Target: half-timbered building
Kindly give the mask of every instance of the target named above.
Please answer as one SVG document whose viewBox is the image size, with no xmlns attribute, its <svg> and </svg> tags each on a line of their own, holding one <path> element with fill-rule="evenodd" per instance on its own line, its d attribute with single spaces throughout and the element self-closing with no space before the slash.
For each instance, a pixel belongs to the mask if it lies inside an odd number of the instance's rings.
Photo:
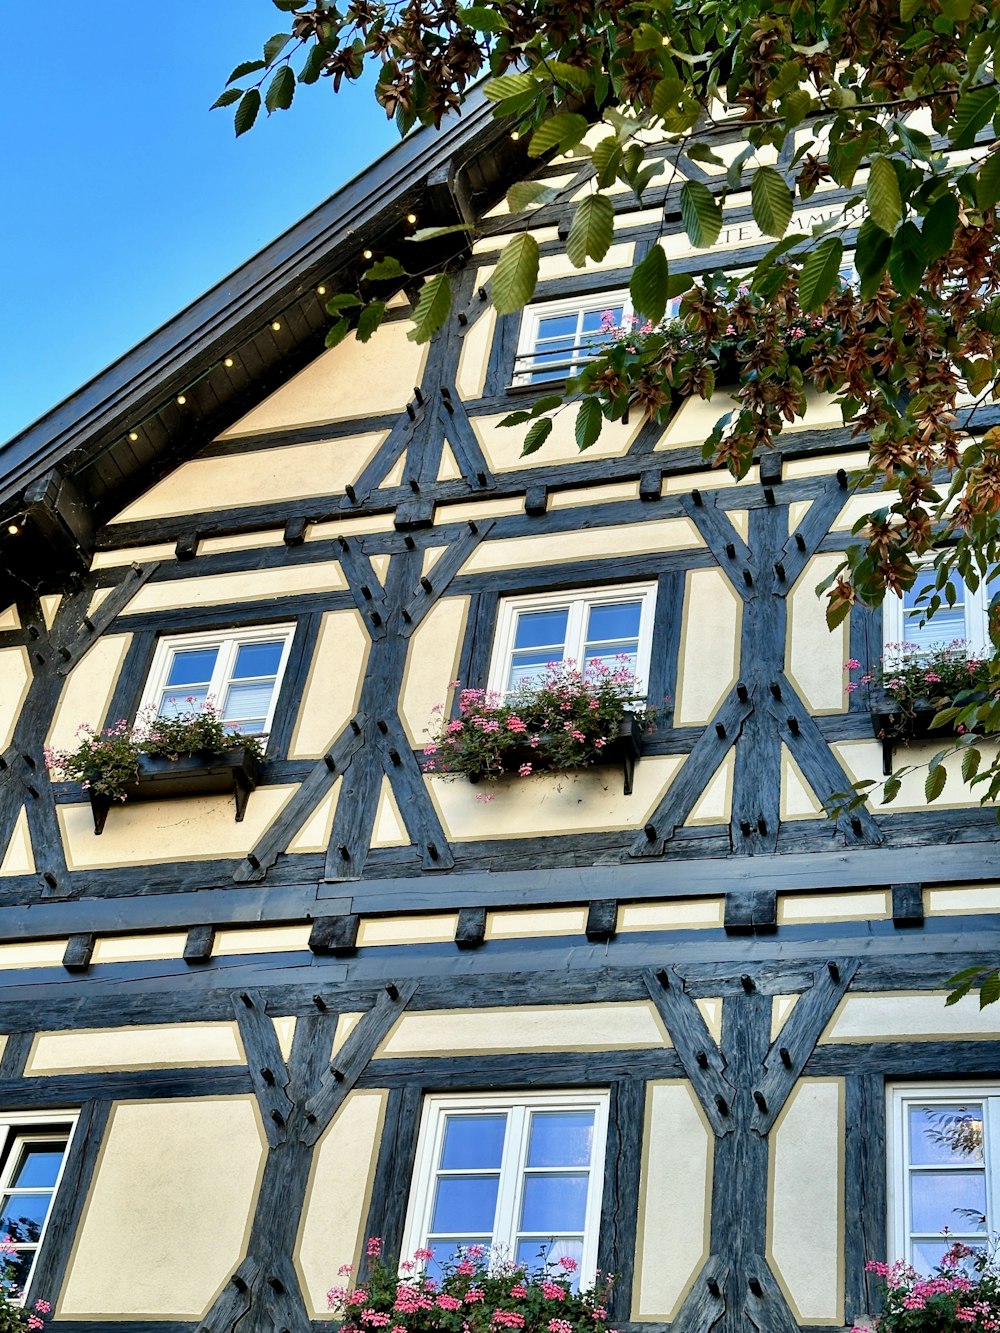
<svg viewBox="0 0 1000 1333">
<path fill-rule="evenodd" d="M 616 240 L 603 262 L 574 270 L 559 241 L 569 207 L 589 183 L 571 157 L 539 166 L 477 100 L 441 132 L 422 130 L 0 452 L 0 1196 L 30 1296 L 50 1299 L 57 1330 L 300 1330 L 327 1325 L 326 1291 L 374 1234 L 395 1254 L 479 1238 L 518 1255 L 553 1242 L 583 1266 L 617 1274 L 611 1317 L 626 1333 L 825 1330 L 870 1312 L 869 1258 L 931 1257 L 943 1226 L 974 1237 L 1000 1220 L 1000 1051 L 995 1014 L 970 1000 L 945 1008 L 943 981 L 961 966 L 994 958 L 1000 909 L 996 819 L 956 777 L 930 809 L 917 772 L 893 803 L 827 817 L 827 799 L 886 763 L 862 693 L 845 693 L 845 660 L 875 663 L 912 608 L 862 609 L 831 634 L 816 592 L 874 499 L 853 484 L 866 448 L 821 394 L 739 484 L 704 463 L 701 446 L 728 398 L 677 400 L 669 423 L 609 422 L 595 448 L 578 453 L 568 412 L 539 453 L 521 456 L 523 432 L 498 423 L 543 393 L 554 346 L 563 369 L 583 357 L 595 318 L 624 309 L 631 265 L 661 244 L 675 273 L 751 266 L 769 244 L 752 225 L 748 193 L 728 196 L 722 253 L 693 251 L 679 223 L 678 184 L 723 170 L 679 157 L 642 198 L 616 193 Z M 476 784 L 423 770 L 421 756 L 436 705 L 452 708 L 453 684 L 501 685 L 539 612 L 553 657 L 585 655 L 602 614 L 662 710 L 633 764 Z M 178 689 L 226 699 L 267 745 L 260 772 L 206 772 L 107 808 L 45 769 L 44 747 L 70 747 L 80 725 L 112 726 Z M 412 291 L 400 289 L 377 336 L 324 350 L 325 302 L 414 227 L 477 225 L 430 243 L 430 261 L 453 271 L 454 311 L 428 347 L 407 339 Z M 526 226 L 542 244 L 539 290 L 523 314 L 497 316 L 486 298 L 499 247 Z M 503 192 L 529 171 L 553 180 L 561 194 L 528 216 L 508 213 Z M 983 637 L 983 607 L 970 593 L 955 610 L 966 638 Z M 793 224 L 806 229 L 846 204 L 828 189 Z"/>
</svg>

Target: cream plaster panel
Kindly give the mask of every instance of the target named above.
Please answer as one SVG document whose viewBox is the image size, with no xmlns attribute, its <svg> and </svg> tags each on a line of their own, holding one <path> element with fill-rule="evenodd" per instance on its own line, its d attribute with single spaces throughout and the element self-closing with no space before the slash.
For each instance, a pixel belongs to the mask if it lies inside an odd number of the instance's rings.
<svg viewBox="0 0 1000 1333">
<path fill-rule="evenodd" d="M 635 227 L 658 227 L 663 217 L 661 209 L 641 209 L 617 214 L 616 219 L 616 226 L 623 231 Z"/>
<path fill-rule="evenodd" d="M 217 438 L 226 439 L 256 433 L 326 423 L 402 410 L 412 394 L 412 386 L 421 382 L 427 349 L 407 339 L 408 320 L 386 322 L 369 344 L 360 343 L 352 332 L 341 344 L 320 354 L 316 359 Z"/>
<path fill-rule="evenodd" d="M 369 557 L 370 563 L 376 576 L 384 587 L 391 561 L 391 556 L 386 553 L 376 553 Z"/>
<path fill-rule="evenodd" d="M 234 928 L 217 931 L 213 946 L 212 957 L 306 950 L 311 930 L 309 924 L 299 925 L 263 927 Z"/>
<path fill-rule="evenodd" d="M 508 236 L 502 234 L 484 237 L 473 243 L 472 253 L 478 255 L 498 256 L 506 243 Z M 530 233 L 540 245 L 558 239 L 558 228 L 554 226 L 531 228 Z M 561 178 L 567 182 L 572 179 L 571 175 Z M 545 184 L 555 184 L 551 180 Z"/>
<path fill-rule="evenodd" d="M 360 516 L 339 518 L 309 525 L 306 530 L 305 543 L 335 539 L 340 536 L 351 536 L 366 535 L 375 533 L 392 532 L 391 516 L 374 514 Z"/>
<path fill-rule="evenodd" d="M 692 489 L 706 490 L 755 486 L 759 484 L 759 469 L 754 465 L 742 479 L 738 480 L 726 469 L 721 467 L 691 472 L 669 474 L 662 479 L 661 494 L 690 494 Z"/>
<path fill-rule="evenodd" d="M 98 1319 L 112 1327 L 115 1319 L 201 1319 L 244 1254 L 265 1151 L 262 1129 L 252 1096 L 115 1104 L 84 1211 L 56 1318 Z"/>
<path fill-rule="evenodd" d="M 540 452 L 524 457 L 522 452 L 527 426 L 503 427 L 499 424 L 506 414 L 470 417 L 471 424 L 492 469 L 501 472 L 566 462 L 579 462 L 582 455 L 574 437 L 577 411 L 570 409 L 557 412 L 553 419 L 553 427 Z M 644 425 L 639 413 L 635 413 L 630 425 L 619 421 L 604 421 L 599 440 L 584 453 L 587 461 L 623 455 Z"/>
<path fill-rule="evenodd" d="M 330 840 L 335 813 L 342 787 L 342 779 L 338 777 L 329 793 L 316 807 L 289 843 L 287 851 L 293 854 L 316 852 L 325 852 Z"/>
<path fill-rule="evenodd" d="M 22 647 L 0 649 L 0 750 L 6 749 L 11 742 L 14 730 L 21 708 L 30 686 L 32 675 L 27 650 Z"/>
<path fill-rule="evenodd" d="M 1000 885 L 971 885 L 967 886 L 941 886 L 923 890 L 923 896 L 925 915 L 959 915 L 981 913 L 1000 913 Z"/>
<path fill-rule="evenodd" d="M 358 947 L 372 947 L 426 943 L 453 943 L 458 922 L 457 914 L 434 914 L 362 919 L 358 931 Z"/>
<path fill-rule="evenodd" d="M 513 496 L 494 499 L 480 500 L 436 506 L 436 520 L 437 524 L 466 522 L 470 520 L 477 521 L 493 517 L 500 517 L 524 513 L 524 503 L 523 496 Z"/>
<path fill-rule="evenodd" d="M 167 560 L 171 561 L 175 560 L 175 543 L 159 543 L 141 546 L 120 548 L 113 550 L 96 552 L 91 563 L 91 569 L 95 570 Z"/>
<path fill-rule="evenodd" d="M 831 455 L 814 455 L 799 459 L 786 459 L 783 464 L 783 475 L 786 480 L 792 480 L 816 476 L 834 476 L 838 470 L 843 469 L 849 473 L 866 469 L 869 462 L 869 453 L 860 451 L 855 451 L 850 453 Z"/>
<path fill-rule="evenodd" d="M 403 1014 L 376 1053 L 376 1058 L 478 1054 L 482 1053 L 663 1048 L 672 1044 L 651 1002 L 616 1003 L 442 1011 Z"/>
<path fill-rule="evenodd" d="M 437 475 L 437 481 L 443 481 L 460 479 L 462 474 L 452 450 L 448 444 L 443 442 Z"/>
<path fill-rule="evenodd" d="M 371 846 L 402 846 L 409 845 L 410 841 L 400 810 L 388 778 L 383 776 L 371 842 Z"/>
<path fill-rule="evenodd" d="M 496 324 L 496 312 L 491 305 L 467 331 L 462 342 L 456 379 L 456 386 L 461 397 L 465 400 L 477 399 L 483 395 L 490 351 L 492 346 Z"/>
<path fill-rule="evenodd" d="M 703 570 L 689 570 L 685 576 L 685 595 L 682 619 L 680 664 L 673 720 L 677 725 L 707 724 L 737 679 L 740 628 L 742 619 L 742 603 L 722 570 L 712 568 Z"/>
<path fill-rule="evenodd" d="M 745 510 L 729 510 L 725 513 L 734 528 L 745 542 L 749 542 L 749 511 Z"/>
<path fill-rule="evenodd" d="M 352 1091 L 316 1146 L 294 1256 L 312 1318 L 332 1318 L 326 1306 L 326 1295 L 341 1265 L 358 1265 L 388 1094 L 383 1090 Z"/>
<path fill-rule="evenodd" d="M 221 604 L 246 600 L 260 601 L 304 594 L 346 590 L 347 583 L 339 564 L 334 561 L 306 565 L 298 565 L 259 570 L 145 584 L 129 605 L 129 614 Z"/>
<path fill-rule="evenodd" d="M 342 1012 L 338 1016 L 332 1047 L 332 1055 L 342 1048 L 353 1030 L 364 1015 L 360 1012 Z"/>
<path fill-rule="evenodd" d="M 946 992 L 852 994 L 844 997 L 819 1042 L 824 1043 L 892 1041 L 902 1039 L 914 1041 L 931 1041 L 941 1039 L 1000 1039 L 1000 1025 L 990 1009 L 980 1009 L 977 997 L 971 995 L 950 1006 L 945 1005 Z"/>
<path fill-rule="evenodd" d="M 548 511 L 580 506 L 639 499 L 639 482 L 616 483 L 588 488 L 566 490 L 548 495 Z"/>
<path fill-rule="evenodd" d="M 693 524 L 687 518 L 650 521 L 627 525 L 577 530 L 573 532 L 483 541 L 474 551 L 462 567 L 462 573 L 483 573 L 503 569 L 522 568 L 595 559 L 612 555 L 627 555 L 702 548 L 704 544 Z"/>
<path fill-rule="evenodd" d="M 697 446 L 701 446 L 710 435 L 719 419 L 737 407 L 737 400 L 730 394 L 721 389 L 709 400 L 690 395 L 683 401 L 666 426 L 655 446 L 656 451 Z M 721 476 L 729 476 L 725 471 L 719 471 Z"/>
<path fill-rule="evenodd" d="M 400 699 L 400 716 L 409 741 L 414 747 L 421 747 L 428 741 L 430 729 L 438 717 L 433 710 L 448 705 L 449 685 L 456 675 L 469 604 L 468 597 L 442 597 L 431 609 L 410 638 L 408 656 Z"/>
<path fill-rule="evenodd" d="M 51 629 L 54 620 L 62 600 L 62 594 L 49 594 L 40 596 L 40 602 L 43 618 L 47 629 Z"/>
<path fill-rule="evenodd" d="M 817 595 L 815 587 L 843 561 L 840 553 L 816 555 L 807 562 L 787 599 L 789 609 L 786 625 L 786 652 L 788 676 L 813 714 L 834 714 L 846 711 L 847 697 L 844 691 L 848 678 L 842 666 L 849 656 L 849 620 L 845 619 L 832 633 L 826 625 L 826 598 Z"/>
<path fill-rule="evenodd" d="M 386 474 L 381 483 L 379 489 L 390 489 L 402 484 L 404 475 L 407 458 L 405 450 Z"/>
<path fill-rule="evenodd" d="M 52 1032 L 39 1032 L 34 1038 L 25 1066 L 25 1076 L 137 1069 L 157 1069 L 244 1065 L 246 1059 L 236 1022 L 232 1021 Z"/>
<path fill-rule="evenodd" d="M 104 720 L 121 667 L 132 638 L 131 634 L 102 636 L 76 665 L 66 678 L 46 741 L 48 745 L 60 750 L 74 750 L 77 744 L 79 727 L 86 724 L 99 729 Z"/>
<path fill-rule="evenodd" d="M 732 797 L 735 755 L 731 750 L 726 756 L 704 789 L 685 822 L 685 826 L 717 824 L 721 822 L 728 823 L 731 816 Z"/>
<path fill-rule="evenodd" d="M 927 808 L 924 792 L 927 764 L 945 742 L 931 742 L 900 747 L 896 752 L 896 765 L 904 764 L 910 769 L 903 777 L 899 794 L 888 808 L 892 811 L 923 810 Z M 832 744 L 831 748 L 847 769 L 853 781 L 871 778 L 878 784 L 883 782 L 881 744 L 876 741 L 858 740 Z M 979 807 L 980 791 L 968 787 L 961 779 L 961 755 L 954 754 L 943 761 L 948 775 L 947 787 L 934 803 L 934 808 Z M 996 749 L 996 743 L 982 747 L 988 754 Z M 878 798 L 877 786 L 873 794 Z"/>
<path fill-rule="evenodd" d="M 325 753 L 356 712 L 370 649 L 370 642 L 359 611 L 351 609 L 324 613 L 289 749 L 289 758 L 316 758 Z"/>
<path fill-rule="evenodd" d="M 272 1018 L 279 1046 L 282 1056 L 286 1061 L 290 1058 L 296 1025 L 296 1016 L 282 1016 Z"/>
<path fill-rule="evenodd" d="M 843 1198 L 842 1169 L 844 1121 L 843 1084 L 839 1079 L 803 1079 L 796 1085 L 773 1130 L 768 1203 L 768 1254 L 795 1318 L 800 1323 L 843 1325 Z"/>
<path fill-rule="evenodd" d="M 789 1015 L 800 997 L 797 993 L 789 995 L 777 995 L 772 998 L 771 1031 L 771 1042 L 776 1039 Z"/>
<path fill-rule="evenodd" d="M 95 944 L 91 961 L 95 964 L 178 958 L 182 957 L 187 937 L 186 932 L 175 932 L 144 935 L 99 937 Z"/>
<path fill-rule="evenodd" d="M 57 806 L 57 813 L 70 869 L 92 869 L 104 867 L 245 856 L 296 791 L 297 786 L 279 785 L 258 788 L 249 799 L 244 821 L 235 822 L 232 796 L 175 798 L 166 801 L 126 803 L 111 810 L 103 835 L 95 837 L 90 803 Z"/>
<path fill-rule="evenodd" d="M 0 611 L 0 630 L 16 629 L 20 627 L 20 623 L 15 604 L 11 605 Z"/>
<path fill-rule="evenodd" d="M 708 1254 L 712 1167 L 712 1135 L 688 1083 L 676 1081 L 649 1082 L 647 1088 L 639 1205 L 639 1219 L 632 1320 L 667 1321 L 672 1320 Z"/>
<path fill-rule="evenodd" d="M 801 525 L 813 502 L 811 501 L 793 501 L 788 505 L 789 517 L 789 530 L 792 532 Z"/>
<path fill-rule="evenodd" d="M 423 549 L 422 558 L 421 575 L 428 575 L 433 567 L 441 557 L 449 548 L 446 546 L 433 546 Z"/>
<path fill-rule="evenodd" d="M 200 556 L 239 550 L 279 547 L 283 545 L 283 529 L 249 533 L 239 533 L 228 536 L 203 538 L 198 544 L 197 554 Z"/>
<path fill-rule="evenodd" d="M 16 821 L 8 844 L 0 866 L 0 877 L 23 874 L 34 874 L 36 869 L 31 841 L 26 809 L 22 806 Z"/>
<path fill-rule="evenodd" d="M 781 779 L 780 816 L 782 820 L 821 817 L 824 812 L 823 807 L 786 746 L 781 746 Z"/>
<path fill-rule="evenodd" d="M 708 998 L 706 999 L 697 999 L 696 1004 L 702 1016 L 711 1035 L 716 1042 L 722 1042 L 722 1014 L 723 1010 L 721 998 Z"/>
<path fill-rule="evenodd" d="M 64 938 L 13 943 L 0 945 L 0 970 L 13 970 L 61 965 L 68 941 Z"/>
<path fill-rule="evenodd" d="M 884 920 L 891 917 L 891 905 L 888 892 L 883 890 L 866 892 L 846 892 L 831 894 L 778 894 L 778 924 L 814 923 L 855 920 Z"/>
<path fill-rule="evenodd" d="M 456 841 L 581 833 L 640 826 L 648 819 L 684 761 L 680 756 L 646 756 L 636 765 L 633 795 L 623 796 L 621 770 L 613 766 L 585 769 L 569 774 L 514 777 L 475 786 L 461 779 L 451 780 L 428 774 L 424 779 L 449 839 Z"/>
<path fill-rule="evenodd" d="M 491 912 L 487 914 L 485 939 L 489 940 L 496 939 L 581 935 L 585 933 L 588 912 L 584 906 L 543 910 L 511 911 Z"/>
<path fill-rule="evenodd" d="M 387 436 L 385 432 L 364 432 L 350 437 L 196 459 L 183 463 L 111 520 L 116 523 L 204 512 L 207 502 L 232 507 L 305 498 L 342 491 L 347 483 L 355 481 Z M 383 379 L 397 383 L 395 375 Z"/>
<path fill-rule="evenodd" d="M 720 898 L 691 898 L 660 902 L 641 902 L 622 905 L 618 911 L 617 932 L 690 929 L 723 927 L 724 900 Z"/>
<path fill-rule="evenodd" d="M 593 272 L 632 267 L 635 246 L 633 242 L 621 242 L 611 246 L 602 260 L 598 262 L 588 260 L 582 270 L 573 265 L 563 249 L 551 255 L 541 255 L 539 263 L 539 280 L 573 276 L 580 271 Z"/>
</svg>

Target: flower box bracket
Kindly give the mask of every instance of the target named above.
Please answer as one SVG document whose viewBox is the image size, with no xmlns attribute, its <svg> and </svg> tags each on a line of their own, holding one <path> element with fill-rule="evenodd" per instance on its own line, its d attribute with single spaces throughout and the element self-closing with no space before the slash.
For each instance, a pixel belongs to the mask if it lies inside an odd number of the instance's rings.
<svg viewBox="0 0 1000 1333">
<path fill-rule="evenodd" d="M 915 740 L 937 740 L 960 735 L 954 724 L 946 724 L 938 728 L 932 728 L 933 719 L 942 708 L 949 706 L 949 701 L 944 701 L 939 707 L 930 703 L 919 703 L 911 710 L 905 712 L 889 703 L 879 707 L 871 707 L 870 712 L 874 736 L 881 741 L 883 762 L 882 767 L 884 776 L 890 776 L 894 769 L 894 748 L 899 744 Z M 982 734 L 980 727 L 971 727 L 972 732 Z"/>
<path fill-rule="evenodd" d="M 620 763 L 623 771 L 623 795 L 630 796 L 633 790 L 635 763 L 643 751 L 643 728 L 633 714 L 627 714 L 621 719 L 617 732 L 600 752 L 595 752 L 590 767 L 594 764 L 606 765 Z M 504 772 L 515 773 L 525 763 L 535 764 L 544 759 L 544 735 L 541 744 L 537 749 L 526 744 L 511 748 L 502 755 Z M 474 784 L 482 780 L 483 774 L 469 774 L 468 781 Z M 536 769 L 536 773 L 546 773 L 543 766 Z"/>
<path fill-rule="evenodd" d="M 236 823 L 243 820 L 250 793 L 256 788 L 260 774 L 259 760 L 248 747 L 238 747 L 221 754 L 201 754 L 170 757 L 138 755 L 137 778 L 125 788 L 123 795 L 125 802 L 169 799 L 173 797 L 212 796 L 233 793 Z M 96 836 L 103 832 L 109 811 L 116 801 L 102 793 L 95 792 L 92 784 L 89 793 Z"/>
</svg>

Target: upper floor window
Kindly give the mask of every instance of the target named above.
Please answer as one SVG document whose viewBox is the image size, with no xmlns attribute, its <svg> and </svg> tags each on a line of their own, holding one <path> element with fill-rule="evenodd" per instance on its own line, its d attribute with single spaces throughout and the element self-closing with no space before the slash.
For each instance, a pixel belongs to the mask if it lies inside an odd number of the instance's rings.
<svg viewBox="0 0 1000 1333">
<path fill-rule="evenodd" d="M 917 654 L 961 640 L 971 653 L 989 651 L 988 612 L 990 593 L 984 580 L 974 592 L 969 588 L 957 570 L 952 570 L 946 587 L 936 590 L 937 569 L 929 565 L 919 569 L 912 585 L 901 597 L 887 596 L 883 604 L 884 640 L 886 647 L 905 645 L 904 651 Z M 927 605 L 936 591 L 942 602 L 931 618 L 927 617 Z"/>
<path fill-rule="evenodd" d="M 172 636 L 159 640 L 140 707 L 163 717 L 200 710 L 210 702 L 226 725 L 249 735 L 266 736 L 271 728 L 276 701 L 291 644 L 294 626 L 282 625 L 227 632 Z"/>
<path fill-rule="evenodd" d="M 537 1269 L 565 1257 L 576 1261 L 581 1285 L 590 1285 L 595 1278 L 606 1137 L 608 1094 L 589 1092 L 434 1097 L 427 1099 L 422 1120 L 403 1252 L 407 1257 L 423 1247 L 432 1252 L 427 1271 L 439 1277 L 441 1264 L 469 1245 L 492 1247 L 494 1255 Z"/>
<path fill-rule="evenodd" d="M 898 1088 L 890 1091 L 890 1138 L 891 1258 L 906 1258 L 920 1273 L 931 1274 L 949 1245 L 957 1239 L 971 1246 L 983 1246 L 1000 1218 L 1000 1173 L 994 1164 L 1000 1161 L 1000 1085 L 964 1085 Z"/>
<path fill-rule="evenodd" d="M 501 601 L 488 689 L 502 695 L 543 674 L 548 663 L 570 661 L 581 669 L 599 660 L 612 668 L 625 665 L 645 684 L 648 679 L 656 585 L 651 583 L 507 598 Z"/>
<path fill-rule="evenodd" d="M 28 1285 L 45 1235 L 54 1198 L 62 1176 L 66 1153 L 74 1121 L 65 1117 L 53 1119 L 36 1116 L 12 1115 L 0 1118 L 0 1235 L 10 1238 L 13 1247 L 10 1260 L 15 1283 L 23 1294 Z"/>
</svg>

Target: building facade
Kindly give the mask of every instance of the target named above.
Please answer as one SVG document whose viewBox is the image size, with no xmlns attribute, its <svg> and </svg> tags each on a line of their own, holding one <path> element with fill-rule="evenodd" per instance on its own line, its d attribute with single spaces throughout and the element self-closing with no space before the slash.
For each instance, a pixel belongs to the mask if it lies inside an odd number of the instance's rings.
<svg viewBox="0 0 1000 1333">
<path fill-rule="evenodd" d="M 943 1227 L 973 1240 L 999 1221 L 1000 1050 L 996 1016 L 970 999 L 946 1009 L 944 981 L 961 967 L 995 959 L 1000 892 L 996 819 L 958 779 L 929 809 L 916 771 L 893 804 L 826 817 L 830 795 L 884 770 L 864 692 L 847 693 L 846 660 L 877 665 L 884 643 L 921 631 L 911 609 L 862 610 L 831 635 L 816 593 L 875 500 L 854 485 L 866 448 L 822 395 L 740 484 L 704 464 L 701 445 L 727 401 L 678 400 L 668 425 L 617 421 L 582 455 L 567 411 L 540 452 L 521 456 L 522 432 L 499 423 L 582 356 L 605 311 L 626 314 L 630 266 L 659 243 L 677 272 L 750 267 L 769 245 L 751 223 L 748 192 L 728 198 L 723 254 L 692 251 L 678 221 L 678 182 L 722 170 L 679 158 L 642 200 L 616 195 L 616 240 L 603 263 L 572 269 L 558 235 L 588 176 L 568 158 L 537 167 L 478 103 L 442 133 L 423 131 L 1 452 L 0 723 L 0 1190 L 30 1296 L 51 1300 L 55 1329 L 299 1330 L 327 1326 L 326 1291 L 376 1234 L 393 1255 L 480 1240 L 519 1256 L 546 1248 L 617 1276 L 610 1317 L 628 1333 L 835 1329 L 872 1311 L 868 1259 L 934 1260 Z M 422 753 L 437 708 L 453 709 L 455 685 L 500 688 L 534 659 L 590 656 L 596 649 L 628 655 L 659 715 L 634 763 L 477 784 L 424 771 Z M 216 773 L 106 809 L 46 770 L 43 747 L 70 748 L 81 724 L 110 727 L 177 693 L 219 699 L 267 742 L 261 773 Z M 427 348 L 407 340 L 407 288 L 374 339 L 323 350 L 325 298 L 402 241 L 414 215 L 422 226 L 476 220 L 475 242 L 447 236 L 433 258 L 454 272 L 453 316 Z M 542 246 L 539 292 L 523 315 L 497 317 L 484 295 L 506 235 L 528 225 Z M 502 191 L 530 167 L 561 193 L 530 216 L 508 214 Z M 793 224 L 806 230 L 846 205 L 830 190 Z M 983 606 L 960 597 L 962 637 L 983 638 Z M 914 744 L 906 762 L 925 763 L 937 745 Z"/>
</svg>

